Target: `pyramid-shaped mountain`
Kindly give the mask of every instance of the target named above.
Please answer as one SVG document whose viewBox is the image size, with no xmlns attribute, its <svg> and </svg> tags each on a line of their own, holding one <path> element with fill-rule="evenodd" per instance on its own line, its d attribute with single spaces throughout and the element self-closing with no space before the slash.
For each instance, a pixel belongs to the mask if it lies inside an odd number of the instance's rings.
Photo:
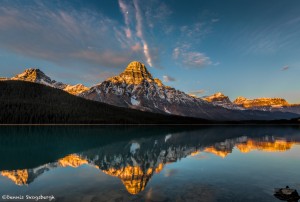
<svg viewBox="0 0 300 202">
<path fill-rule="evenodd" d="M 120 75 L 109 78 L 100 84 L 93 87 L 89 90 L 79 95 L 84 98 L 109 104 L 122 107 L 130 108 L 157 113 L 164 113 L 176 115 L 195 117 L 212 120 L 267 120 L 280 118 L 273 114 L 261 112 L 248 112 L 248 110 L 229 109 L 189 95 L 183 92 L 164 85 L 159 79 L 153 78 L 143 63 L 132 61 Z"/>
</svg>

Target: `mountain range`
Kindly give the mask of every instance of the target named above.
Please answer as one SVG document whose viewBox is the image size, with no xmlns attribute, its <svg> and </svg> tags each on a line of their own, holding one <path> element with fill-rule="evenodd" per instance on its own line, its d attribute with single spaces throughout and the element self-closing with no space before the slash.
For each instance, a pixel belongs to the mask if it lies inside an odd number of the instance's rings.
<svg viewBox="0 0 300 202">
<path fill-rule="evenodd" d="M 300 104 L 292 104 L 288 103 L 285 99 L 281 98 L 264 98 L 248 99 L 244 97 L 239 96 L 241 97 L 236 98 L 233 102 L 229 99 L 229 97 L 219 92 L 209 96 L 203 98 L 203 99 L 215 105 L 221 106 L 226 108 L 235 109 L 246 110 L 246 109 L 250 110 L 271 111 L 291 112 L 292 113 L 300 114 Z"/>
<path fill-rule="evenodd" d="M 273 98 L 265 98 L 250 100 L 240 97 L 233 102 L 226 96 L 221 93 L 217 93 L 213 95 L 202 98 L 195 97 L 165 85 L 157 78 L 153 77 L 144 64 L 133 60 L 120 75 L 109 78 L 101 83 L 89 88 L 81 84 L 73 85 L 66 84 L 53 80 L 40 70 L 32 68 L 26 70 L 22 73 L 10 78 L 1 78 L 2 81 L 12 80 L 19 81 L 25 81 L 44 85 L 64 91 L 82 98 L 124 108 L 128 108 L 148 112 L 168 115 L 174 115 L 199 118 L 208 120 L 221 121 L 267 120 L 284 119 L 289 119 L 299 117 L 300 111 L 300 105 L 292 105 L 283 99 Z"/>
</svg>

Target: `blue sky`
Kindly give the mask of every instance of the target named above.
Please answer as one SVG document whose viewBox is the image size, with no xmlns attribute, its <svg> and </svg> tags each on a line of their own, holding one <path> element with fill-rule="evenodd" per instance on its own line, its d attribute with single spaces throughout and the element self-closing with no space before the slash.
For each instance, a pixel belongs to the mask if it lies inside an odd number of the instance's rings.
<svg viewBox="0 0 300 202">
<path fill-rule="evenodd" d="M 209 0 L 205 1 L 197 0 L 190 0 L 186 2 L 179 0 L 151 0 L 147 1 L 137 0 L 83 1 L 10 1 L 1 1 L 0 8 L 0 76 L 10 77 L 30 67 L 38 67 L 55 80 L 73 84 L 82 83 L 89 86 L 100 82 L 123 71 L 130 61 L 135 60 L 144 62 L 153 76 L 163 80 L 165 84 L 189 93 L 195 93 L 199 96 L 209 95 L 219 91 L 229 96 L 232 100 L 239 96 L 244 96 L 249 98 L 264 97 L 283 97 L 292 103 L 300 103 L 300 24 L 300 1 L 264 0 L 255 1 L 245 0 Z"/>
</svg>

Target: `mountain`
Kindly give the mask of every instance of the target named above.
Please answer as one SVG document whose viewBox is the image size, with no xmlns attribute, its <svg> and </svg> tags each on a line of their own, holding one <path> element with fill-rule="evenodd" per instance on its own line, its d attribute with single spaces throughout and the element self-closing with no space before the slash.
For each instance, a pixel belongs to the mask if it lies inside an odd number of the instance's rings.
<svg viewBox="0 0 300 202">
<path fill-rule="evenodd" d="M 63 90 L 69 93 L 74 95 L 78 95 L 84 92 L 89 90 L 90 89 L 82 84 L 77 84 L 75 85 L 67 85 Z"/>
<path fill-rule="evenodd" d="M 269 120 L 286 118 L 284 114 L 274 114 L 262 113 L 258 111 L 248 110 L 241 111 L 233 108 L 215 105 L 205 100 L 188 95 L 183 92 L 164 85 L 159 79 L 155 78 L 150 74 L 145 65 L 136 61 L 132 61 L 120 75 L 109 78 L 100 84 L 93 87 L 89 90 L 79 95 L 84 98 L 117 106 L 136 109 L 158 113 L 169 114 L 194 117 L 212 120 Z"/>
<path fill-rule="evenodd" d="M 76 95 L 88 90 L 90 88 L 88 88 L 81 84 L 73 85 L 64 84 L 64 83 L 53 80 L 49 77 L 43 72 L 39 69 L 34 68 L 31 68 L 27 69 L 22 73 L 15 76 L 10 79 L 11 80 L 16 80 L 32 82 L 41 84 L 55 88 L 57 88 L 65 91 L 71 94 Z M 10 80 L 8 79 L 6 78 L 6 80 Z"/>
<path fill-rule="evenodd" d="M 209 123 L 207 120 L 176 116 L 165 114 L 159 114 L 147 112 L 142 112 L 137 110 L 117 107 L 103 103 L 87 100 L 77 96 L 72 95 L 58 89 L 36 83 L 20 81 L 0 81 L 0 109 L 1 113 L 0 120 L 0 124 L 48 124 L 52 123 L 69 124 L 88 124 L 95 123 L 122 124 L 163 124 L 196 123 Z"/>
<path fill-rule="evenodd" d="M 239 98 L 235 99 L 233 103 L 238 106 L 242 107 L 246 109 L 258 110 L 267 111 L 273 111 L 290 112 L 300 114 L 300 104 L 292 104 L 288 103 L 285 99 L 281 98 L 264 98 L 248 99 L 244 97 L 237 97 Z"/>
<path fill-rule="evenodd" d="M 276 107 L 274 108 L 285 107 L 290 106 L 290 105 L 285 99 L 281 98 L 258 98 L 251 100 L 244 97 L 239 97 L 235 99 L 234 102 L 237 105 L 239 105 L 245 108 L 265 107 Z"/>
<path fill-rule="evenodd" d="M 32 82 L 37 83 L 43 84 L 48 86 L 60 89 L 64 89 L 67 85 L 60 82 L 55 82 L 57 81 L 53 80 L 45 74 L 41 70 L 33 68 L 28 68 L 30 69 L 27 69 L 22 73 L 15 76 L 11 78 L 11 80 L 15 80 Z"/>
<path fill-rule="evenodd" d="M 228 96 L 226 96 L 220 92 L 218 92 L 210 96 L 203 97 L 202 99 L 206 101 L 215 105 L 225 107 L 223 108 L 233 109 L 244 110 L 244 108 L 242 107 L 240 107 L 232 103 Z"/>
<path fill-rule="evenodd" d="M 271 111 L 275 112 L 276 111 L 293 113 L 300 114 L 300 104 L 289 104 L 285 99 L 281 98 L 259 98 L 253 99 L 251 100 L 244 97 L 240 97 L 236 98 L 233 102 L 229 99 L 229 97 L 219 92 L 212 95 L 204 97 L 202 99 L 217 106 L 221 106 L 225 108 L 231 109 L 242 110 L 250 110 L 267 111 Z"/>
</svg>

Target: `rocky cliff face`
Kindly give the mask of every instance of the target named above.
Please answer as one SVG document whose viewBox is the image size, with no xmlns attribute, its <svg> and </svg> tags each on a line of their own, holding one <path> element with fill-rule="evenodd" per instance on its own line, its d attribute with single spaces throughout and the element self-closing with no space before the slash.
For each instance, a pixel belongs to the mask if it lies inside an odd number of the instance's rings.
<svg viewBox="0 0 300 202">
<path fill-rule="evenodd" d="M 240 107 L 232 103 L 228 96 L 226 96 L 220 92 L 219 92 L 209 96 L 201 98 L 206 101 L 215 105 L 225 107 L 223 108 L 234 109 L 242 110 L 245 108 L 241 107 Z"/>
<path fill-rule="evenodd" d="M 30 68 L 28 69 L 27 69 L 22 73 L 15 76 L 9 79 L 5 79 L 8 80 L 19 80 L 37 83 L 45 85 L 63 90 L 71 94 L 76 95 L 77 95 L 86 91 L 90 89 L 81 84 L 73 85 L 64 84 L 64 83 L 53 80 L 49 77 L 43 72 L 39 69 L 34 68 Z"/>
<path fill-rule="evenodd" d="M 68 85 L 64 88 L 62 89 L 65 91 L 69 93 L 74 95 L 78 95 L 89 90 L 90 89 L 82 84 L 77 84 L 75 85 Z"/>
<path fill-rule="evenodd" d="M 215 105 L 224 107 L 224 108 L 240 110 L 253 110 L 262 111 L 277 112 L 275 111 L 284 112 L 288 112 L 293 113 L 300 114 L 300 105 L 298 104 L 289 104 L 285 99 L 281 98 L 264 98 L 248 99 L 242 96 L 237 98 L 232 102 L 231 101 L 228 96 L 225 95 L 219 92 L 209 96 L 201 98 L 206 101 Z"/>
<path fill-rule="evenodd" d="M 241 106 L 245 108 L 265 107 L 284 107 L 291 106 L 285 99 L 281 98 L 262 98 L 252 99 L 248 99 L 244 97 L 238 97 L 233 103 L 237 105 Z"/>
<path fill-rule="evenodd" d="M 149 73 L 144 64 L 141 63 L 136 61 L 132 61 L 127 67 L 119 76 L 115 76 L 108 79 L 107 80 L 107 81 L 111 81 L 113 83 L 125 83 L 129 85 L 131 84 L 136 85 L 138 85 L 146 81 L 150 83 L 153 83 L 162 85 L 162 83 L 158 80 L 160 79 L 154 79 L 150 73 Z"/>
<path fill-rule="evenodd" d="M 238 106 L 242 107 L 246 109 L 256 110 L 267 111 L 273 111 L 290 112 L 300 114 L 300 105 L 298 104 L 289 104 L 285 99 L 281 98 L 264 98 L 248 99 L 244 97 L 237 97 L 239 98 L 235 99 L 233 103 Z"/>
<path fill-rule="evenodd" d="M 30 68 L 28 69 L 27 69 L 22 73 L 15 76 L 10 79 L 13 80 L 20 80 L 25 81 L 38 83 L 53 87 L 61 89 L 65 88 L 67 85 L 60 82 L 57 82 L 53 80 L 42 72 L 41 70 L 34 68 Z"/>
</svg>

